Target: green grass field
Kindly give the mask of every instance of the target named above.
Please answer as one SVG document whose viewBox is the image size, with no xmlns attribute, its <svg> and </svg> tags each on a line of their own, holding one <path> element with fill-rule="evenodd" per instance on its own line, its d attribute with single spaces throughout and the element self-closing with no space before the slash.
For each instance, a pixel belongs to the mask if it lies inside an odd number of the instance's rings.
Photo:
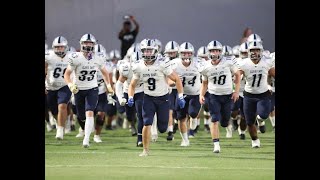
<svg viewBox="0 0 320 180">
<path fill-rule="evenodd" d="M 194 139 L 190 139 L 190 147 L 180 147 L 181 138 L 178 130 L 175 136 L 174 142 L 166 142 L 167 133 L 159 134 L 158 142 L 150 144 L 150 156 L 146 157 L 138 157 L 139 153 L 142 152 L 142 148 L 135 145 L 136 141 L 136 136 L 132 137 L 129 130 L 120 129 L 112 131 L 107 131 L 103 130 L 102 137 L 103 143 L 97 144 L 93 142 L 92 137 L 90 143 L 90 148 L 86 149 L 82 147 L 82 139 L 75 138 L 76 132 L 66 134 L 63 141 L 57 141 L 55 138 L 55 131 L 45 134 L 45 172 L 46 180 L 99 180 L 122 179 L 200 179 L 211 179 L 222 180 L 226 179 L 263 180 L 268 180 L 275 179 L 275 133 L 271 131 L 270 121 L 266 120 L 267 130 L 266 134 L 259 134 L 259 138 L 261 142 L 261 148 L 257 149 L 251 148 L 251 140 L 248 133 L 246 133 L 246 140 L 240 140 L 237 132 L 234 130 L 233 138 L 229 139 L 225 138 L 225 129 L 220 128 L 220 139 L 221 153 L 217 154 L 213 153 L 213 144 L 210 135 L 203 131 L 203 124 Z"/>
</svg>

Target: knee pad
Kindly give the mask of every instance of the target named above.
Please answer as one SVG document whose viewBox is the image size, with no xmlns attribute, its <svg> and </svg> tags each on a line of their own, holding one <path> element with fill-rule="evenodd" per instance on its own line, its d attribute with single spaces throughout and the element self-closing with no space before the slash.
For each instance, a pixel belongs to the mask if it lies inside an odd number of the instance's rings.
<svg viewBox="0 0 320 180">
<path fill-rule="evenodd" d="M 97 116 L 96 119 L 96 125 L 101 126 L 103 126 L 104 122 L 104 119 L 100 118 L 102 117 Z"/>
<path fill-rule="evenodd" d="M 158 129 L 160 133 L 165 133 L 167 129 L 168 126 L 166 125 L 160 125 L 162 126 L 158 126 Z"/>
<path fill-rule="evenodd" d="M 223 127 L 227 127 L 229 125 L 229 121 L 220 121 L 221 126 Z"/>
</svg>

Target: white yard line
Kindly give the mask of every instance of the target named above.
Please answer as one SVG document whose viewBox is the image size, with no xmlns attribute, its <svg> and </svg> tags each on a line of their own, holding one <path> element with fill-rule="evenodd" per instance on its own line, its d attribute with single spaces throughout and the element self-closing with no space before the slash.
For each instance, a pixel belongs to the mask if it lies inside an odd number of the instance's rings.
<svg viewBox="0 0 320 180">
<path fill-rule="evenodd" d="M 72 167 L 111 167 L 116 167 L 135 168 L 153 168 L 174 169 L 206 169 L 225 170 L 273 170 L 274 172 L 275 168 L 243 168 L 237 167 L 233 168 L 227 167 L 211 167 L 213 168 L 207 167 L 200 167 L 196 166 L 190 167 L 174 166 L 140 166 L 136 165 L 132 166 L 128 165 L 48 165 L 47 163 L 46 168 L 53 168 Z"/>
<path fill-rule="evenodd" d="M 89 151 L 85 152 L 87 151 L 81 152 L 73 152 L 68 151 L 64 152 L 46 152 L 44 153 L 51 154 L 104 154 L 107 152 L 97 152 L 93 151 L 91 152 Z"/>
</svg>

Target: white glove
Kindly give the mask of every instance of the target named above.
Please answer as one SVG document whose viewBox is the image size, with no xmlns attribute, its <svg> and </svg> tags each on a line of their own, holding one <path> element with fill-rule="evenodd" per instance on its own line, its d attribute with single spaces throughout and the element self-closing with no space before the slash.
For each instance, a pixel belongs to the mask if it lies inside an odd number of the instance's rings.
<svg viewBox="0 0 320 180">
<path fill-rule="evenodd" d="M 68 86 L 71 92 L 74 94 L 78 93 L 79 90 L 76 84 L 72 83 L 69 83 Z"/>
<path fill-rule="evenodd" d="M 120 99 L 120 102 L 119 102 L 121 106 L 125 106 L 125 105 L 127 101 L 125 98 Z"/>
<path fill-rule="evenodd" d="M 107 87 L 106 85 L 108 93 L 113 95 L 112 96 L 115 94 L 114 93 L 114 92 L 110 84 L 107 84 Z"/>
<path fill-rule="evenodd" d="M 112 98 L 112 95 L 110 94 L 107 95 L 108 104 L 112 104 L 114 106 L 116 102 L 116 100 Z"/>
</svg>

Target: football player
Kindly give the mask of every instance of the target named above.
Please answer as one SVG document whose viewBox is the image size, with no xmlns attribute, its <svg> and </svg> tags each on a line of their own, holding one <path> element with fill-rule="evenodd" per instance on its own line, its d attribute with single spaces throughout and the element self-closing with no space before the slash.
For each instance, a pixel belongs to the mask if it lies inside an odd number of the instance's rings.
<svg viewBox="0 0 320 180">
<path fill-rule="evenodd" d="M 183 88 L 180 79 L 176 73 L 172 70 L 169 58 L 158 57 L 158 49 L 153 39 L 144 39 L 140 44 L 140 48 L 142 52 L 142 60 L 133 67 L 133 77 L 128 90 L 128 106 L 133 106 L 134 102 L 134 97 L 135 87 L 141 78 L 143 82 L 144 94 L 142 108 L 142 110 L 144 125 L 142 132 L 143 148 L 143 152 L 139 156 L 149 156 L 150 133 L 155 113 L 156 113 L 157 117 L 157 126 L 161 134 L 162 133 L 166 132 L 168 126 L 169 112 L 169 107 L 170 105 L 169 100 L 167 78 L 169 78 L 176 83 L 178 94 L 178 103 L 181 109 L 185 106 L 185 101 L 183 95 Z"/>
<path fill-rule="evenodd" d="M 275 77 L 275 69 L 274 64 L 271 60 L 266 58 L 262 56 L 263 48 L 262 43 L 258 41 L 251 41 L 248 45 L 248 52 L 249 58 L 244 59 L 239 65 L 240 71 L 243 75 L 246 80 L 245 88 L 244 89 L 243 108 L 246 122 L 248 126 L 248 130 L 252 140 L 252 148 L 260 148 L 260 141 L 257 134 L 257 130 L 254 124 L 257 119 L 259 126 L 264 126 L 264 120 L 268 118 L 270 111 L 270 93 L 268 89 L 268 83 L 267 79 L 268 75 Z"/>
<path fill-rule="evenodd" d="M 80 40 L 80 52 L 75 52 L 71 53 L 68 57 L 69 59 L 68 63 L 69 63 L 65 73 L 64 74 L 64 78 L 70 90 L 74 95 L 77 112 L 77 118 L 81 121 L 85 121 L 85 124 L 80 124 L 84 130 L 85 135 L 83 141 L 83 147 L 88 149 L 89 145 L 90 136 L 94 126 L 94 111 L 98 102 L 98 91 L 97 70 L 101 71 L 104 81 L 107 85 L 107 89 L 109 93 L 113 93 L 112 87 L 110 83 L 109 74 L 105 67 L 105 58 L 98 54 L 94 53 L 94 47 L 96 43 L 95 37 L 91 34 L 84 34 Z M 75 71 L 75 83 L 71 80 L 70 76 L 73 71 Z"/>
<path fill-rule="evenodd" d="M 197 117 L 200 111 L 201 105 L 198 99 L 200 90 L 200 82 L 199 63 L 196 57 L 194 57 L 194 48 L 192 44 L 188 42 L 185 42 L 180 45 L 179 50 L 179 58 L 174 59 L 172 63 L 172 68 L 178 75 L 182 83 L 186 105 L 182 108 L 176 105 L 177 117 L 179 121 L 179 126 L 180 134 L 182 138 L 181 146 L 189 146 L 189 141 L 187 131 L 187 127 L 186 123 L 187 119 L 187 116 L 190 116 L 190 129 L 195 130 L 198 125 Z"/>
<path fill-rule="evenodd" d="M 205 104 L 205 94 L 208 89 L 209 93 L 209 108 L 210 114 L 212 118 L 211 131 L 211 135 L 214 145 L 213 153 L 220 153 L 219 134 L 219 121 L 222 127 L 228 127 L 231 111 L 230 112 L 232 99 L 234 102 L 239 98 L 240 78 L 240 72 L 238 68 L 234 62 L 229 60 L 222 56 L 222 44 L 218 41 L 215 40 L 210 42 L 207 46 L 209 53 L 209 57 L 210 61 L 206 61 L 200 71 L 203 76 L 202 84 L 199 99 L 201 104 Z M 233 93 L 232 73 L 235 77 L 235 90 Z"/>
<path fill-rule="evenodd" d="M 57 125 L 56 138 L 59 140 L 63 140 L 64 130 L 67 118 L 67 105 L 69 101 L 71 96 L 71 92 L 68 87 L 64 79 L 64 73 L 68 65 L 68 55 L 70 55 L 68 51 L 68 43 L 66 39 L 62 36 L 57 36 L 54 40 L 52 44 L 52 50 L 46 52 L 45 57 L 45 64 L 46 82 L 47 98 L 48 106 L 52 113 L 58 121 Z"/>
</svg>

